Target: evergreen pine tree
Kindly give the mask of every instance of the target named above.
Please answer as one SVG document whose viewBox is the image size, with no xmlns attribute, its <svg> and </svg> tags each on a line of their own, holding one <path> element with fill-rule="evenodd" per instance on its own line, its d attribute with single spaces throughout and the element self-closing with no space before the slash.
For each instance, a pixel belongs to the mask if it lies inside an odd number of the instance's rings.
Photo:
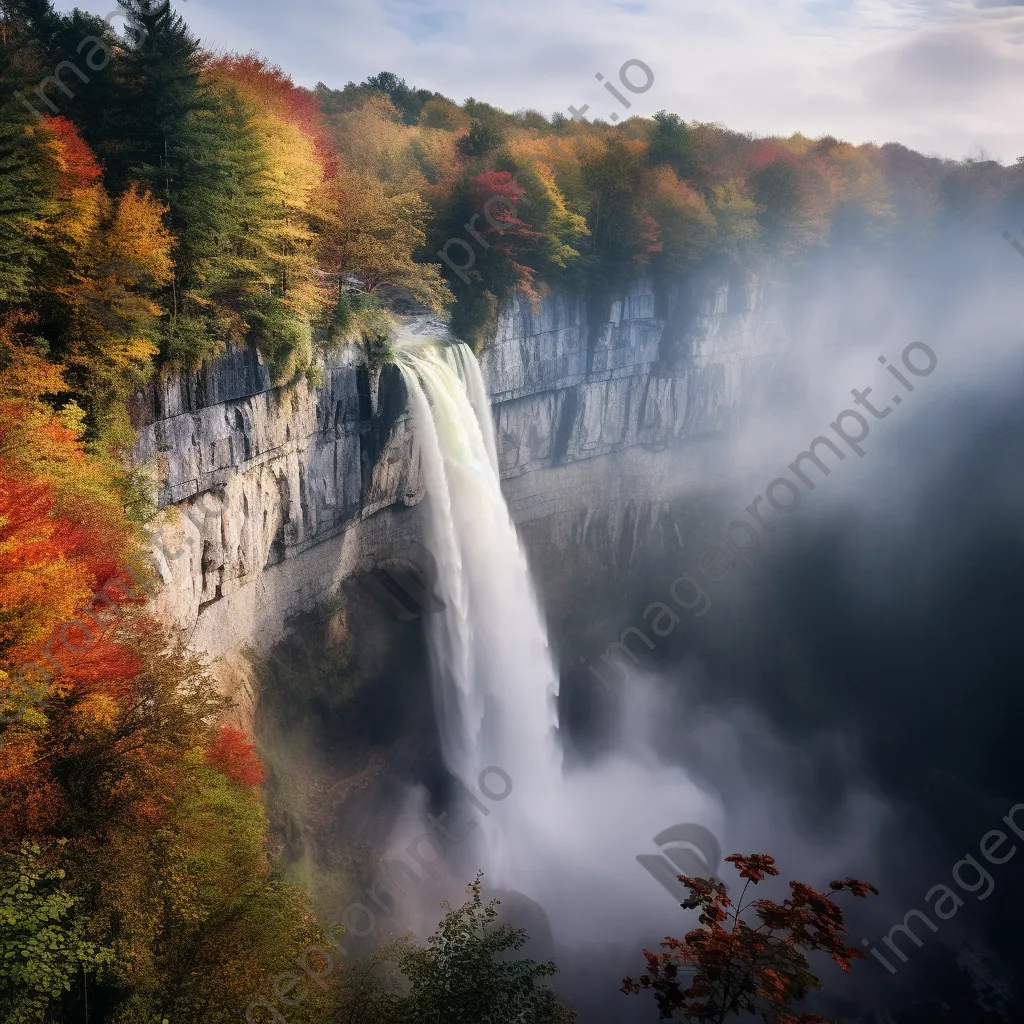
<svg viewBox="0 0 1024 1024">
<path fill-rule="evenodd" d="M 224 337 L 239 335 L 238 298 L 258 288 L 258 229 L 268 214 L 258 182 L 266 160 L 251 129 L 245 108 L 233 91 L 204 80 L 201 47 L 180 17 L 166 5 L 160 9 L 142 0 L 127 0 L 128 33 L 138 41 L 119 58 L 115 74 L 117 93 L 109 118 L 111 129 L 96 144 L 112 190 L 121 191 L 134 179 L 148 187 L 168 208 L 168 225 L 175 237 L 174 274 L 163 300 L 169 317 L 163 355 L 172 361 L 192 366 L 213 352 Z"/>
<path fill-rule="evenodd" d="M 44 257 L 44 249 L 37 230 L 46 215 L 55 178 L 55 168 L 45 145 L 45 138 L 37 119 L 23 102 L 24 92 L 36 69 L 25 61 L 27 39 L 23 27 L 7 16 L 3 18 L 0 42 L 0 305 L 16 304 L 27 298 L 34 269 Z"/>
</svg>

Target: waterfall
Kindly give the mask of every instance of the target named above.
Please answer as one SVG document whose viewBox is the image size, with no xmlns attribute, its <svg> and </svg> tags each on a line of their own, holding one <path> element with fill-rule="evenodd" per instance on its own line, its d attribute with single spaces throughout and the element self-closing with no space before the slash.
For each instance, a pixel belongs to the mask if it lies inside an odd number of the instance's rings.
<svg viewBox="0 0 1024 1024">
<path fill-rule="evenodd" d="M 415 343 L 399 346 L 398 365 L 406 384 L 427 495 L 429 542 L 438 567 L 437 594 L 445 606 L 442 613 L 428 616 L 429 641 L 442 746 L 449 770 L 467 783 L 476 780 L 481 770 L 493 764 L 509 774 L 518 793 L 534 792 L 560 773 L 556 706 L 558 681 L 528 567 L 500 487 L 492 422 L 478 363 L 466 346 Z"/>
<path fill-rule="evenodd" d="M 662 767 L 651 758 L 644 723 L 657 719 L 657 709 L 647 703 L 641 680 L 632 689 L 622 719 L 627 732 L 619 748 L 598 765 L 569 774 L 563 771 L 557 712 L 558 676 L 527 562 L 501 490 L 491 411 L 477 361 L 466 346 L 404 340 L 397 345 L 397 364 L 405 382 L 426 494 L 428 544 L 437 563 L 437 594 L 445 609 L 426 617 L 435 697 L 443 752 L 448 768 L 469 787 L 485 767 L 498 766 L 512 779 L 514 794 L 479 823 L 481 866 L 492 883 L 513 887 L 539 901 L 550 914 L 557 935 L 561 920 L 572 920 L 571 931 L 592 937 L 602 929 L 622 929 L 624 920 L 641 914 L 653 919 L 677 909 L 635 862 L 656 834 L 673 822 L 717 820 L 717 804 L 678 769 Z"/>
</svg>

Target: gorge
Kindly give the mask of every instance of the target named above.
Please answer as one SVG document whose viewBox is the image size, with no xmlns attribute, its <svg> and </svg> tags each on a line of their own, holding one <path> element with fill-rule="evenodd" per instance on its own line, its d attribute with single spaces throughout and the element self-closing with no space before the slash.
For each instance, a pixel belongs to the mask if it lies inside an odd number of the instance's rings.
<svg viewBox="0 0 1024 1024">
<path fill-rule="evenodd" d="M 422 531 L 415 508 L 423 494 L 400 388 L 391 367 L 370 369 L 358 348 L 345 347 L 332 357 L 323 389 L 299 388 L 280 405 L 254 350 L 239 349 L 195 375 L 157 384 L 146 393 L 137 456 L 156 467 L 158 501 L 186 512 L 178 526 L 189 555 L 166 569 L 164 599 L 166 610 L 193 634 L 193 644 L 216 658 L 278 638 L 284 619 L 326 600 L 344 577 L 367 570 L 416 543 Z M 757 277 L 709 275 L 684 284 L 663 300 L 669 307 L 656 314 L 653 281 L 641 277 L 613 304 L 608 323 L 594 327 L 587 322 L 582 296 L 557 294 L 544 300 L 538 314 L 517 300 L 482 362 L 494 410 L 500 469 L 514 519 L 519 525 L 588 508 L 587 490 L 628 499 L 636 479 L 645 481 L 640 492 L 654 501 L 673 458 L 682 458 L 699 489 L 707 472 L 702 455 L 669 451 L 678 442 L 693 438 L 695 450 L 749 406 L 756 406 L 782 372 L 789 341 L 780 284 Z M 587 473 L 588 460 L 621 454 L 616 483 L 603 484 L 601 472 Z"/>
<path fill-rule="evenodd" d="M 460 520 L 450 503 L 430 503 L 439 479 L 413 421 L 428 416 L 401 354 L 444 325 L 407 317 L 393 363 L 372 367 L 354 346 L 328 357 L 323 388 L 298 387 L 282 402 L 251 350 L 232 353 L 203 373 L 151 390 L 138 452 L 157 466 L 160 500 L 186 511 L 164 527 L 188 553 L 167 566 L 161 605 L 214 662 L 215 671 L 255 731 L 278 787 L 276 821 L 286 858 L 334 913 L 381 856 L 398 856 L 432 809 L 466 821 L 449 774 L 472 780 L 484 765 L 461 753 L 439 704 L 437 726 L 428 680 L 439 649 L 427 641 L 455 607 L 464 625 L 441 646 L 470 665 L 502 651 L 483 671 L 498 695 L 528 684 L 539 698 L 558 689 L 567 790 L 561 795 L 536 739 L 517 748 L 512 730 L 490 763 L 508 772 L 516 793 L 481 831 L 484 847 L 461 844 L 439 887 L 420 890 L 388 926 L 430 929 L 432 907 L 483 866 L 536 938 L 539 960 L 556 953 L 577 1006 L 600 1015 L 601 1000 L 589 1002 L 597 978 L 629 969 L 629 952 L 673 926 L 672 901 L 634 862 L 657 832 L 676 821 L 704 822 L 730 851 L 769 836 L 801 870 L 861 871 L 893 830 L 916 849 L 893 820 L 890 800 L 862 776 L 859 753 L 824 718 L 821 753 L 831 744 L 829 835 L 808 833 L 806 814 L 822 797 L 776 802 L 820 755 L 786 752 L 770 724 L 791 698 L 732 690 L 733 710 L 712 712 L 702 683 L 685 683 L 693 723 L 684 729 L 690 754 L 668 753 L 658 724 L 677 719 L 656 677 L 688 647 L 702 660 L 737 629 L 769 629 L 774 614 L 733 581 L 710 642 L 689 629 L 656 658 L 620 631 L 704 545 L 735 507 L 833 417 L 858 376 L 841 368 L 873 361 L 887 338 L 957 331 L 976 300 L 889 264 L 842 255 L 802 268 L 763 267 L 746 275 L 705 269 L 668 284 L 638 277 L 611 302 L 607 320 L 591 324 L 583 297 L 555 291 L 535 311 L 517 299 L 482 355 L 480 381 L 460 362 L 462 414 L 490 405 L 502 491 L 532 567 L 546 622 L 525 627 L 508 602 L 512 577 L 492 528 L 478 534 L 461 595 L 446 591 L 444 532 Z M 419 578 L 439 603 L 395 620 L 362 582 Z M 811 520 L 842 518 L 879 485 L 846 466 L 834 497 Z M 621 636 L 627 647 L 606 694 L 584 667 Z M 736 746 L 762 749 L 766 767 L 737 774 L 723 759 Z M 469 537 L 491 499 L 470 499 L 460 537 Z M 515 713 L 555 730 L 555 712 L 516 706 Z M 587 894 L 611 885 L 623 896 L 586 911 Z M 783 537 L 768 571 L 785 574 L 793 558 Z M 603 806 L 621 808 L 614 854 Z M 617 930 L 622 940 L 600 949 L 580 940 Z M 469 442 L 478 461 L 491 458 L 485 431 Z M 347 727 L 338 709 L 352 699 L 362 709 Z M 339 668 L 357 679 L 332 696 Z M 969 245 L 953 258 L 960 268 L 979 256 Z M 339 663 L 323 653 L 333 645 L 346 651 Z"/>
<path fill-rule="evenodd" d="M 1024 896 L 1014 862 L 1024 790 L 1019 751 L 1024 590 L 1021 228 L 1024 170 L 1006 114 L 1024 13 L 1009 3 L 901 4 L 762 7 L 768 36 L 736 48 L 746 14 L 613 2 L 569 27 L 570 10 L 477 5 L 431 14 L 404 4 L 321 5 L 314 22 L 255 9 L 226 22 L 216 0 L 189 9 L 122 0 L 123 20 L 45 0 L 4 0 L 0 5 L 0 865 L 0 1023 L 41 1024 L 640 1024 L 661 1018 L 845 1024 L 1014 1024 L 1024 1018 Z M 814 95 L 796 95 L 800 53 L 816 67 Z M 516 43 L 532 33 L 545 55 L 539 75 Z"/>
</svg>

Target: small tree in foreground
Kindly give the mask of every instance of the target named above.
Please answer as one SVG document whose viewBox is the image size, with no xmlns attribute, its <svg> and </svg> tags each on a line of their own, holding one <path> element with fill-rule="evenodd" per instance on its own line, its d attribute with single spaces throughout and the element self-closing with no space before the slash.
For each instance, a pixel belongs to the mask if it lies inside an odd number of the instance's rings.
<svg viewBox="0 0 1024 1024">
<path fill-rule="evenodd" d="M 523 930 L 498 921 L 498 900 L 482 903 L 480 874 L 468 888 L 471 898 L 458 909 L 442 904 L 447 912 L 425 948 L 413 948 L 400 964 L 403 972 L 412 984 L 408 1019 L 425 1022 L 444 1021 L 449 1024 L 571 1024 L 576 1015 L 559 1003 L 553 990 L 542 982 L 558 972 L 554 962 L 538 963 L 515 955 L 528 938 Z"/>
<path fill-rule="evenodd" d="M 713 878 L 703 879 L 678 876 L 693 895 L 681 905 L 688 909 L 700 908 L 700 926 L 681 939 L 667 938 L 660 944 L 669 952 L 655 953 L 644 949 L 649 971 L 637 981 L 626 976 L 621 990 L 628 995 L 644 989 L 653 989 L 662 1020 L 678 1015 L 679 1019 L 707 1024 L 721 1024 L 730 1016 L 745 1013 L 758 1015 L 766 1024 L 829 1024 L 819 1014 L 796 1013 L 790 1008 L 822 983 L 811 970 L 805 952 L 824 951 L 848 973 L 853 959 L 864 958 L 864 952 L 844 944 L 845 928 L 841 909 L 827 896 L 800 882 L 790 882 L 791 897 L 780 904 L 766 898 L 743 903 L 748 887 L 778 873 L 771 855 L 733 855 L 727 858 L 747 882 L 735 906 L 727 894 L 727 887 Z M 860 899 L 878 891 L 872 885 L 851 877 L 830 882 L 832 894 L 847 890 Z M 755 927 L 740 916 L 751 908 L 759 922 Z M 687 982 L 683 972 L 692 972 Z"/>
<path fill-rule="evenodd" d="M 526 932 L 498 919 L 498 899 L 483 903 L 480 873 L 468 889 L 471 898 L 456 910 L 444 902 L 445 915 L 424 948 L 402 940 L 381 956 L 367 959 L 367 966 L 348 984 L 347 1001 L 337 1019 L 350 1024 L 519 1024 L 574 1024 L 576 1013 L 560 1003 L 554 990 L 545 982 L 559 970 L 553 962 L 539 963 L 517 955 L 527 939 Z M 368 978 L 380 966 L 377 980 Z M 395 985 L 395 972 L 405 979 Z"/>
</svg>

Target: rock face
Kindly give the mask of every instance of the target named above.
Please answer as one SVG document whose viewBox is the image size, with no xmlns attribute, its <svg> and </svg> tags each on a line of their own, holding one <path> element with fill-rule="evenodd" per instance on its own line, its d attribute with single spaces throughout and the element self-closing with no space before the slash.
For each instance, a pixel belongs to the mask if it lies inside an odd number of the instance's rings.
<svg viewBox="0 0 1024 1024">
<path fill-rule="evenodd" d="M 493 400 L 501 471 L 505 480 L 636 448 L 660 451 L 679 442 L 722 432 L 759 403 L 778 384 L 788 349 L 785 322 L 788 289 L 785 280 L 767 275 L 744 279 L 709 273 L 675 283 L 659 296 L 649 278 L 636 279 L 612 304 L 607 322 L 588 323 L 582 299 L 558 295 L 544 302 L 536 315 L 527 304 L 516 302 L 481 361 Z M 519 522 L 553 511 L 548 482 L 534 481 L 506 489 L 514 496 L 513 514 Z M 586 484 L 587 471 L 571 474 L 574 490 Z"/>
<path fill-rule="evenodd" d="M 418 459 L 398 374 L 386 369 L 378 385 L 357 346 L 347 346 L 328 357 L 323 386 L 276 391 L 255 352 L 234 350 L 201 372 L 155 384 L 140 402 L 139 460 L 154 468 L 159 505 L 168 507 L 154 553 L 165 583 L 157 610 L 190 634 L 192 646 L 216 658 L 266 647 L 283 636 L 288 618 L 330 598 L 343 580 L 412 548 L 420 538 Z M 658 295 L 650 278 L 638 278 L 611 302 L 609 315 L 592 323 L 582 297 L 556 292 L 536 312 L 518 301 L 507 312 L 481 362 L 493 401 L 501 468 L 514 518 L 520 523 L 645 491 L 654 495 L 681 458 L 699 476 L 701 440 L 727 429 L 745 410 L 756 407 L 777 383 L 787 349 L 785 318 L 789 307 L 786 281 L 769 273 L 743 278 L 707 271 L 673 283 Z"/>
<path fill-rule="evenodd" d="M 200 373 L 159 383 L 145 397 L 151 422 L 141 430 L 136 455 L 155 470 L 158 503 L 169 508 L 153 548 L 165 585 L 158 599 L 158 611 L 192 635 L 192 645 L 216 658 L 246 646 L 259 650 L 280 637 L 287 617 L 323 601 L 344 577 L 369 566 L 411 528 L 390 512 L 421 500 L 412 435 L 407 417 L 387 411 L 371 416 L 370 375 L 357 347 L 345 347 L 327 363 L 324 386 L 310 389 L 304 382 L 285 393 L 271 388 L 268 373 L 252 349 L 234 351 Z"/>
</svg>

